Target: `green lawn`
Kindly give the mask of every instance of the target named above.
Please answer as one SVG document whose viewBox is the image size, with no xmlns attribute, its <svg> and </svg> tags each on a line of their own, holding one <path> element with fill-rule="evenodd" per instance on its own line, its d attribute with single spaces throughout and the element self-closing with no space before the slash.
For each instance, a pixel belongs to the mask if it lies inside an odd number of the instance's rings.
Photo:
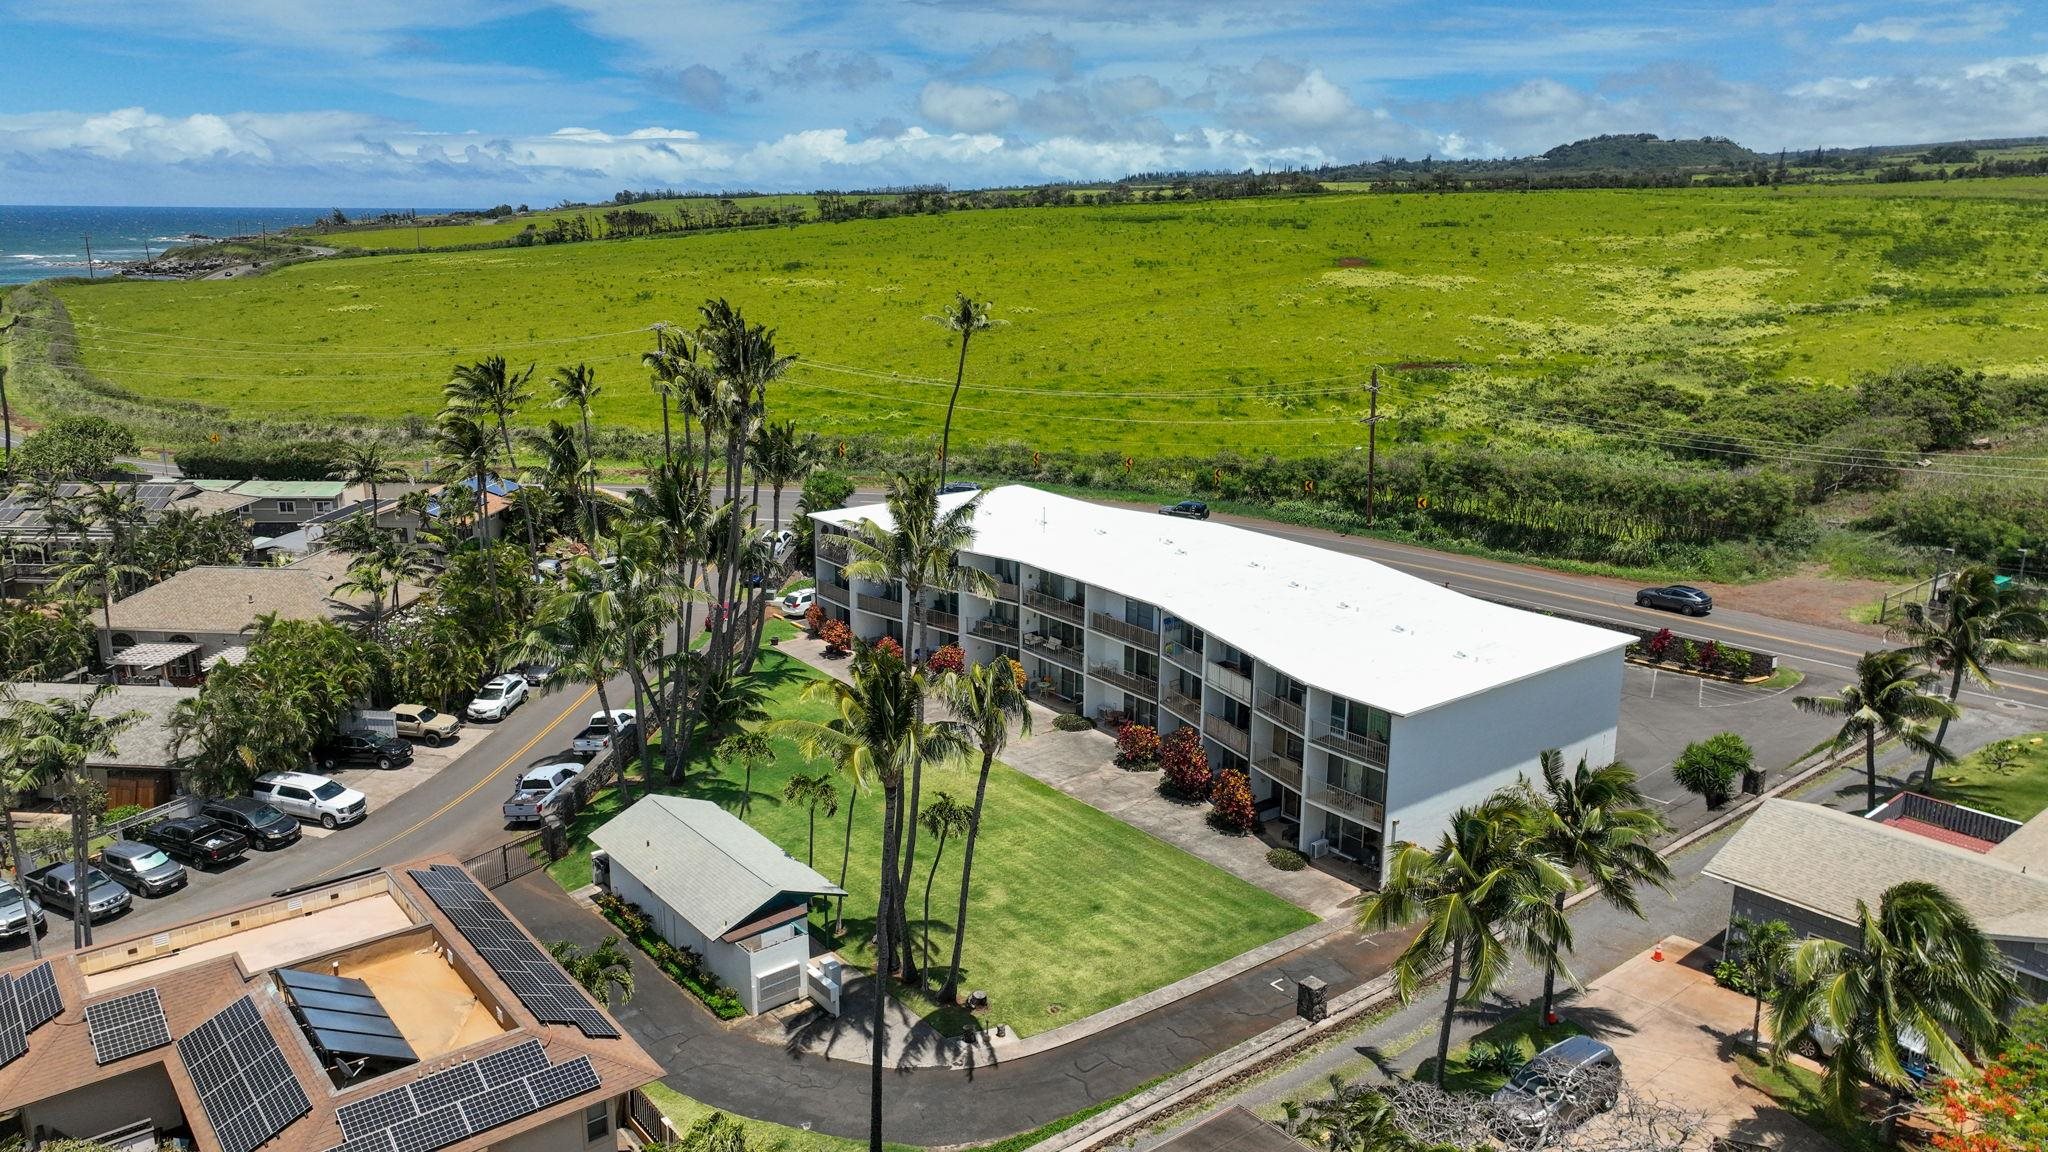
<svg viewBox="0 0 2048 1152">
<path fill-rule="evenodd" d="M 1001 764 L 991 777 L 976 870 L 972 919 L 963 964 L 963 986 L 989 991 L 994 1007 L 989 1019 L 1029 1036 L 1103 1009 L 1224 961 L 1314 921 L 1310 914 Z M 880 851 L 879 793 L 857 797 L 843 952 L 855 964 L 872 965 L 871 943 Z M 776 741 L 776 763 L 755 774 L 749 822 L 801 859 L 807 856 L 807 813 L 780 801 L 783 784 L 794 774 L 813 770 L 787 741 Z M 764 650 L 756 671 L 772 688 L 771 715 L 825 719 L 829 706 L 797 699 L 803 686 L 819 678 L 808 666 L 771 648 Z M 960 853 L 958 841 L 948 844 L 932 893 L 931 949 L 941 965 L 949 957 Z M 552 876 L 571 890 L 590 882 L 586 835 L 616 810 L 617 796 L 607 793 L 580 814 L 570 830 L 578 851 L 549 867 Z M 744 788 L 736 765 L 699 763 L 680 792 L 738 810 Z M 972 800 L 976 763 L 926 769 L 922 793 L 927 800 L 944 790 L 965 804 Z M 815 867 L 837 879 L 846 811 L 818 819 Z M 922 834 L 910 908 L 917 931 L 933 841 Z M 934 1026 L 956 1032 L 960 1021 L 948 1014 L 933 1017 Z M 830 913 L 813 913 L 814 929 L 829 931 Z"/>
<path fill-rule="evenodd" d="M 1936 783 L 1929 791 L 1937 798 L 2025 822 L 2048 807 L 2048 733 L 2032 733 L 2006 741 L 2019 755 L 2004 772 L 1993 768 L 1983 748 L 1961 759 L 1956 765 L 1938 767 Z"/>
<path fill-rule="evenodd" d="M 1743 1053 L 1737 1053 L 1734 1058 L 1742 1078 L 1769 1096 L 1782 1107 L 1844 1152 L 1883 1152 L 1886 1147 L 1877 1136 L 1874 1125 L 1860 1124 L 1844 1126 L 1829 1111 L 1820 1092 L 1818 1075 L 1789 1062 L 1781 1070 Z"/>
<path fill-rule="evenodd" d="M 1504 1045 L 1512 1042 L 1518 1049 L 1523 1063 L 1544 1049 L 1568 1037 L 1581 1034 L 1584 1030 L 1567 1018 L 1552 1026 L 1541 1025 L 1539 1017 L 1540 1006 L 1530 1004 L 1474 1036 L 1472 1040 Z M 1451 1091 L 1488 1095 L 1504 1085 L 1508 1076 L 1496 1071 L 1470 1068 L 1466 1062 L 1472 1047 L 1470 1042 L 1452 1047 L 1446 1067 L 1445 1088 Z M 1417 1066 L 1411 1078 L 1419 1081 L 1430 1079 L 1435 1063 L 1436 1034 L 1433 1028 L 1424 1042 L 1430 1053 Z"/>
</svg>

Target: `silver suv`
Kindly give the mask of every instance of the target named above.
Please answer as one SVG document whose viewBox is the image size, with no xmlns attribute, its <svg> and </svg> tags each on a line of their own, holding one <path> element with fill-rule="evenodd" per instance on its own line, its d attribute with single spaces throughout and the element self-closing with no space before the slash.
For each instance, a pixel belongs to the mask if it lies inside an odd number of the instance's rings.
<svg viewBox="0 0 2048 1152">
<path fill-rule="evenodd" d="M 281 772 L 258 777 L 250 790 L 253 797 L 301 820 L 316 821 L 329 830 L 363 820 L 367 814 L 367 798 L 360 792 L 346 787 L 326 777 L 309 773 Z"/>
<path fill-rule="evenodd" d="M 1594 1112 L 1604 1112 L 1615 1105 L 1621 1083 L 1619 1061 L 1612 1047 L 1588 1035 L 1568 1037 L 1537 1054 L 1491 1097 L 1497 1134 L 1513 1145 L 1575 1125 Z"/>
</svg>

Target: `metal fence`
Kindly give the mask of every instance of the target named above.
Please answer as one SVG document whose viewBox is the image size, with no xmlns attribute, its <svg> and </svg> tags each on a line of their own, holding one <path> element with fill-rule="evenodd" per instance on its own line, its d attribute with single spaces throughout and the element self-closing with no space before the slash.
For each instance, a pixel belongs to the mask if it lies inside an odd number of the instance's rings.
<svg viewBox="0 0 2048 1152">
<path fill-rule="evenodd" d="M 542 846 L 543 832 L 535 831 L 464 860 L 463 865 L 485 888 L 494 889 L 544 867 L 550 861 Z"/>
</svg>

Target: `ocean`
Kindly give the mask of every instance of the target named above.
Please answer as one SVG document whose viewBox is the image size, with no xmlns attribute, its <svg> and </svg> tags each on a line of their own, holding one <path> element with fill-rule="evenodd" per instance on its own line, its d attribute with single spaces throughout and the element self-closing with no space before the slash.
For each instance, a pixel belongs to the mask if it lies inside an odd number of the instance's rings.
<svg viewBox="0 0 2048 1152">
<path fill-rule="evenodd" d="M 194 236 L 224 237 L 311 223 L 331 209 L 298 208 L 22 206 L 0 204 L 0 284 L 16 284 L 52 276 L 87 275 L 86 244 L 89 235 L 93 265 L 141 260 Z M 385 209 L 344 209 L 348 216 L 375 215 Z"/>
</svg>

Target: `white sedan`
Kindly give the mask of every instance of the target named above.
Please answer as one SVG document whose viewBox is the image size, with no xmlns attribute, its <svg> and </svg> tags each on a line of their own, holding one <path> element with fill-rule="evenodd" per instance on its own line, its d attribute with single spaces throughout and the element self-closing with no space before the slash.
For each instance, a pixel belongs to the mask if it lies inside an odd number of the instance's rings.
<svg viewBox="0 0 2048 1152">
<path fill-rule="evenodd" d="M 483 685 L 467 707 L 466 714 L 471 720 L 484 721 L 503 720 L 528 696 L 528 685 L 523 677 L 516 675 L 500 675 Z"/>
</svg>

